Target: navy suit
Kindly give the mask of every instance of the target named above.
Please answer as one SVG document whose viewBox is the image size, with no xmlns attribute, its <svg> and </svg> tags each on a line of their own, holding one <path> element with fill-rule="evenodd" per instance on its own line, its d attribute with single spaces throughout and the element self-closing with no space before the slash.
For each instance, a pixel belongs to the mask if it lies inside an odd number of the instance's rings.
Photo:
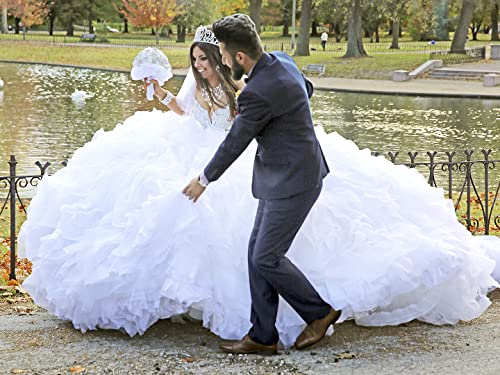
<svg viewBox="0 0 500 375">
<path fill-rule="evenodd" d="M 306 278 L 285 255 L 307 215 L 320 193 L 323 179 L 329 171 L 314 130 L 309 101 L 312 91 L 312 85 L 299 71 L 294 62 L 287 54 L 276 52 L 270 54 L 264 53 L 254 67 L 247 85 L 238 97 L 239 114 L 236 118 L 229 133 L 203 172 L 210 182 L 217 180 L 255 138 L 258 144 L 253 170 L 252 193 L 259 201 L 256 217 L 249 244 L 249 273 L 252 302 L 251 319 L 253 326 L 249 334 L 252 339 L 263 344 L 275 344 L 279 338 L 275 326 L 279 294 L 291 305 L 307 323 L 325 316 L 331 307 L 324 302 Z"/>
</svg>

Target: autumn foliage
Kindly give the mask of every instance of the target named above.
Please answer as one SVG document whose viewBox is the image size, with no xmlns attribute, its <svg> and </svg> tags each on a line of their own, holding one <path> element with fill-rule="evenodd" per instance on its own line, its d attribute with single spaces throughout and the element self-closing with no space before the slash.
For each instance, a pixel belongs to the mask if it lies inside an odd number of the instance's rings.
<svg viewBox="0 0 500 375">
<path fill-rule="evenodd" d="M 122 0 L 124 8 L 119 10 L 129 22 L 131 24 L 137 27 L 150 28 L 154 31 L 158 41 L 158 32 L 162 27 L 171 23 L 176 14 L 176 0 Z"/>
<path fill-rule="evenodd" d="M 50 2 L 47 0 L 7 0 L 7 7 L 13 16 L 20 19 L 24 27 L 28 28 L 34 25 L 42 24 L 47 16 L 49 12 L 49 8 Z"/>
<path fill-rule="evenodd" d="M 0 238 L 0 285 L 10 283 L 9 285 L 13 285 L 12 281 L 9 280 L 10 270 L 10 239 L 8 238 L 6 239 Z M 31 262 L 26 259 L 22 258 L 18 258 L 16 261 L 16 277 L 22 280 L 31 274 L 32 270 L 32 266 Z"/>
</svg>

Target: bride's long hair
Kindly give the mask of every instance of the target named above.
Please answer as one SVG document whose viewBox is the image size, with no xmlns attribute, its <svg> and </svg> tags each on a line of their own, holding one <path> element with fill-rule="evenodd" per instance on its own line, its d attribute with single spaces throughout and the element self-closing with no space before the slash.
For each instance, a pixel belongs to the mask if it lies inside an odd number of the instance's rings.
<svg viewBox="0 0 500 375">
<path fill-rule="evenodd" d="M 201 76 L 201 75 L 194 66 L 193 50 L 196 46 L 203 51 L 207 57 L 211 67 L 218 75 L 224 91 L 227 97 L 232 117 L 237 112 L 236 103 L 236 93 L 239 89 L 232 77 L 230 68 L 226 66 L 222 63 L 222 58 L 220 54 L 219 49 L 216 45 L 202 42 L 193 42 L 190 48 L 190 61 L 193 73 L 197 83 L 200 87 L 205 89 L 208 92 L 211 102 L 220 107 L 225 107 L 225 103 L 221 103 L 220 101 L 213 97 L 210 85 L 206 79 Z"/>
</svg>

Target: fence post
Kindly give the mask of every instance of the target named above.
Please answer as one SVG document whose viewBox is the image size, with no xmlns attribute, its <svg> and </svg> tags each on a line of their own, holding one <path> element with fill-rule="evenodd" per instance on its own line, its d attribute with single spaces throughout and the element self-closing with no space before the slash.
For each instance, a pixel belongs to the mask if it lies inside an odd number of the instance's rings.
<svg viewBox="0 0 500 375">
<path fill-rule="evenodd" d="M 10 173 L 9 177 L 10 185 L 10 279 L 15 281 L 16 277 L 15 271 L 16 267 L 16 193 L 16 166 L 17 162 L 14 155 L 10 155 L 9 166 L 10 164 Z"/>
</svg>

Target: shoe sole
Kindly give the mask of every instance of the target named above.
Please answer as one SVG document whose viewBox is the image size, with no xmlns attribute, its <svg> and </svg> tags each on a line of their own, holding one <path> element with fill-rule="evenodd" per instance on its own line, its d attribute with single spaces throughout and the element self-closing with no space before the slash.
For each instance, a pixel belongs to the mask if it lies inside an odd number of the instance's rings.
<svg viewBox="0 0 500 375">
<path fill-rule="evenodd" d="M 221 350 L 227 353 L 236 354 L 253 354 L 269 356 L 278 354 L 278 351 L 276 350 L 265 350 L 245 351 L 238 351 L 229 349 L 221 348 Z"/>
</svg>

